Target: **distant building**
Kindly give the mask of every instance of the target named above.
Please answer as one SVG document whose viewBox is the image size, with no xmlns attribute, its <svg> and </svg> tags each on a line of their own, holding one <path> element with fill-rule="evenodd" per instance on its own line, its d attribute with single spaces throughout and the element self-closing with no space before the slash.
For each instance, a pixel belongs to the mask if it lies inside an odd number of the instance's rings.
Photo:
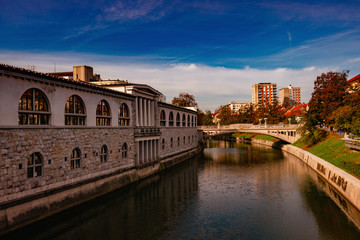
<svg viewBox="0 0 360 240">
<path fill-rule="evenodd" d="M 252 86 L 252 103 L 254 106 L 259 105 L 267 105 L 275 103 L 277 100 L 277 84 L 275 83 L 260 83 Z"/>
<path fill-rule="evenodd" d="M 356 87 L 355 86 L 360 84 L 360 74 L 357 75 L 346 82 L 348 82 L 352 87 Z"/>
<path fill-rule="evenodd" d="M 242 113 L 246 111 L 251 105 L 251 103 L 249 102 L 244 102 L 242 103 L 233 101 L 229 103 L 229 106 L 233 114 L 234 113 Z"/>
<path fill-rule="evenodd" d="M 301 103 L 301 88 L 299 87 L 294 87 L 290 85 L 288 87 L 280 89 L 279 92 L 279 103 L 282 105 L 290 105 L 294 104 L 297 105 Z"/>
</svg>

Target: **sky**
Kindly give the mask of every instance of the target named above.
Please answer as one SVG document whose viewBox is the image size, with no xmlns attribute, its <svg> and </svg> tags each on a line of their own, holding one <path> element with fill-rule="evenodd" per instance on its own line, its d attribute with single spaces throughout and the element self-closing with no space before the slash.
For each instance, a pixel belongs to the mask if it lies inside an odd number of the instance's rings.
<svg viewBox="0 0 360 240">
<path fill-rule="evenodd" d="M 201 1 L 163 0 L 95 0 L 91 1 L 75 0 L 0 0 L 0 63 L 26 68 L 30 65 L 35 66 L 35 70 L 40 72 L 69 71 L 76 65 L 89 65 L 104 79 L 122 79 L 130 82 L 148 84 L 163 93 L 169 102 L 181 92 L 186 92 L 194 95 L 200 109 L 213 111 L 221 105 L 227 104 L 231 101 L 244 102 L 251 102 L 251 85 L 262 82 L 276 82 L 279 90 L 290 85 L 302 88 L 302 102 L 309 102 L 313 88 L 313 83 L 317 76 L 324 72 L 349 70 L 349 79 L 360 73 L 360 0 L 294 1 L 262 0 L 252 1 L 205 0 Z"/>
</svg>

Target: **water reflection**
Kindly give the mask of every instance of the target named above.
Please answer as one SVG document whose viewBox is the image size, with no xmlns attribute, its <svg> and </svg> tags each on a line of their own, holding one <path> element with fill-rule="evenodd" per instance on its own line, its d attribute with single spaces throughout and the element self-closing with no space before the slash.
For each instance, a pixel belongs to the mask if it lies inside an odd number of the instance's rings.
<svg viewBox="0 0 360 240">
<path fill-rule="evenodd" d="M 278 239 L 360 239 L 360 231 L 330 198 L 328 194 L 339 200 L 324 183 L 318 179 L 316 173 L 310 169 L 301 161 L 293 156 L 271 148 L 243 143 L 233 143 L 221 141 L 209 141 L 202 155 L 164 173 L 92 201 L 27 227 L 3 238 L 6 239 Z M 352 212 L 353 208 L 347 204 L 348 212 Z"/>
</svg>

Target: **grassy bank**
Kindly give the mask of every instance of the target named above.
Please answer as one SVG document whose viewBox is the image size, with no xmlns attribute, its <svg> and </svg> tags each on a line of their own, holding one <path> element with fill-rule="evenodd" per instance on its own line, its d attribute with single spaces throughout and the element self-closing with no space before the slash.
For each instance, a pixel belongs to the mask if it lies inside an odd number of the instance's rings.
<svg viewBox="0 0 360 240">
<path fill-rule="evenodd" d="M 316 144 L 312 144 L 310 139 L 306 136 L 303 137 L 293 144 L 293 145 L 303 149 L 319 157 L 340 168 L 358 178 L 360 178 L 360 152 L 345 147 L 345 143 L 340 139 L 341 137 L 335 134 L 331 133 L 327 133 L 320 131 L 316 133 L 317 142 Z"/>
<path fill-rule="evenodd" d="M 250 138 L 265 140 L 275 142 L 280 140 L 271 136 L 258 134 L 246 133 L 235 133 L 231 135 L 234 137 L 244 138 L 247 139 L 252 139 Z"/>
</svg>

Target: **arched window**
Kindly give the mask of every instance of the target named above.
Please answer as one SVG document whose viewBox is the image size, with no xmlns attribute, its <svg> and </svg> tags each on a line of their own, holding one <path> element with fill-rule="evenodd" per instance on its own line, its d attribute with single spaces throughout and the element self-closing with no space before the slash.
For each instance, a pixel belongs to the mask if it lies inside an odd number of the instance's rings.
<svg viewBox="0 0 360 240">
<path fill-rule="evenodd" d="M 119 111 L 119 126 L 129 126 L 130 124 L 130 119 L 129 110 L 128 106 L 124 103 L 120 106 Z"/>
<path fill-rule="evenodd" d="M 190 115 L 188 115 L 187 120 L 187 126 L 190 127 Z"/>
<path fill-rule="evenodd" d="M 122 146 L 122 157 L 123 159 L 127 158 L 127 152 L 128 148 L 127 143 L 124 143 Z"/>
<path fill-rule="evenodd" d="M 174 117 L 173 112 L 170 112 L 169 117 L 169 126 L 174 126 Z"/>
<path fill-rule="evenodd" d="M 48 102 L 46 97 L 44 93 L 37 89 L 33 88 L 28 90 L 24 93 L 19 101 L 18 116 L 19 117 L 18 121 L 19 125 L 49 125 L 49 121 L 50 115 Z"/>
<path fill-rule="evenodd" d="M 194 124 L 194 116 L 192 116 L 191 119 L 191 125 L 193 128 Z"/>
<path fill-rule="evenodd" d="M 96 113 L 96 125 L 99 126 L 110 126 L 111 124 L 111 113 L 109 105 L 106 100 L 102 100 L 98 103 Z"/>
<path fill-rule="evenodd" d="M 79 96 L 75 95 L 71 95 L 68 99 L 65 106 L 65 125 L 85 125 L 85 116 L 86 118 L 84 104 L 82 100 Z"/>
<path fill-rule="evenodd" d="M 165 112 L 166 111 L 162 110 L 160 116 L 160 126 L 166 126 L 166 117 Z"/>
<path fill-rule="evenodd" d="M 183 140 L 183 145 L 187 144 L 186 143 L 186 137 L 184 135 Z"/>
<path fill-rule="evenodd" d="M 42 175 L 42 158 L 40 153 L 33 153 L 29 158 L 27 164 L 27 178 L 29 178 L 38 177 Z"/>
<path fill-rule="evenodd" d="M 178 137 L 177 142 L 178 148 L 180 145 L 180 137 Z"/>
<path fill-rule="evenodd" d="M 173 138 L 171 136 L 170 143 L 172 149 L 173 147 Z"/>
<path fill-rule="evenodd" d="M 71 157 L 70 164 L 71 169 L 80 168 L 81 153 L 79 148 L 74 148 L 76 149 L 73 149 Z"/>
<path fill-rule="evenodd" d="M 165 148 L 165 139 L 163 137 L 162 142 L 162 150 L 166 149 Z"/>
<path fill-rule="evenodd" d="M 108 149 L 106 145 L 103 145 L 101 148 L 100 155 L 100 159 L 101 163 L 103 163 L 107 162 L 108 158 Z"/>
<path fill-rule="evenodd" d="M 180 115 L 181 114 L 177 113 L 176 118 L 176 126 L 180 127 L 181 125 L 180 119 Z"/>
<path fill-rule="evenodd" d="M 186 125 L 186 119 L 185 114 L 183 114 L 182 119 L 182 126 L 185 127 Z"/>
<path fill-rule="evenodd" d="M 194 124 L 196 128 L 197 125 L 197 117 L 195 115 L 194 120 Z"/>
</svg>

